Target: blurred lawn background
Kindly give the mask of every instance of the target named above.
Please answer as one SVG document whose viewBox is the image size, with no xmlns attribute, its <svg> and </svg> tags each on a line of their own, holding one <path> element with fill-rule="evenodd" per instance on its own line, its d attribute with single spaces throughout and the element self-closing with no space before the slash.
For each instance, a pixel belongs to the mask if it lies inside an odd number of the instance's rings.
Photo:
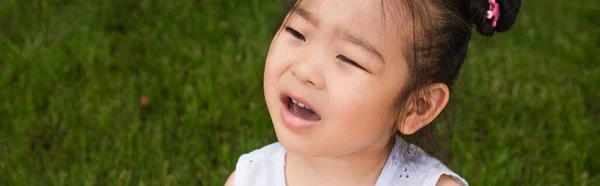
<svg viewBox="0 0 600 186">
<path fill-rule="evenodd" d="M 267 0 L 199 0 L 194 1 L 112 0 L 1 0 L 0 5 L 0 185 L 221 185 L 234 168 L 239 155 L 276 141 L 262 94 L 262 74 L 265 55 L 283 1 Z M 473 185 L 600 185 L 600 93 L 600 67 L 598 57 L 600 50 L 600 1 L 524 0 L 517 26 L 510 32 L 489 38 L 474 36 L 468 59 L 458 80 L 448 113 L 453 129 L 453 167 Z M 141 96 L 147 96 L 151 102 L 146 107 L 140 104 Z"/>
</svg>

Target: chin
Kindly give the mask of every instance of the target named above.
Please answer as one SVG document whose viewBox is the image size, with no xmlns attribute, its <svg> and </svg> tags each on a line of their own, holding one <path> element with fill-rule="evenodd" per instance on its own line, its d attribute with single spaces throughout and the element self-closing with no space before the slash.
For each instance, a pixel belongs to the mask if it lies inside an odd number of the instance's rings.
<svg viewBox="0 0 600 186">
<path fill-rule="evenodd" d="M 272 119 L 275 132 L 278 142 L 290 153 L 292 153 L 298 156 L 307 157 L 318 157 L 327 156 L 328 153 L 324 151 L 322 147 L 326 146 L 325 143 L 319 143 L 319 140 L 317 136 L 315 136 L 316 131 L 314 130 L 295 131 L 287 126 L 279 116 L 280 114 L 278 109 L 273 109 L 278 111 L 275 113 L 271 113 L 271 117 Z"/>
<path fill-rule="evenodd" d="M 290 130 L 280 119 L 279 122 L 274 122 L 274 127 L 277 139 L 280 144 L 285 148 L 287 152 L 291 153 L 297 156 L 306 157 L 326 157 L 337 156 L 341 155 L 340 152 L 345 152 L 343 145 L 341 146 L 330 143 L 332 139 L 328 139 L 327 137 L 319 136 L 318 128 L 314 128 L 317 130 L 307 131 L 302 132 L 304 133 L 299 133 L 296 131 Z"/>
<path fill-rule="evenodd" d="M 305 157 L 321 157 L 328 156 L 329 153 L 325 152 L 320 147 L 324 144 L 317 144 L 311 143 L 310 139 L 302 139 L 297 136 L 292 136 L 284 134 L 279 134 L 276 130 L 278 141 L 288 152 L 298 156 Z"/>
</svg>

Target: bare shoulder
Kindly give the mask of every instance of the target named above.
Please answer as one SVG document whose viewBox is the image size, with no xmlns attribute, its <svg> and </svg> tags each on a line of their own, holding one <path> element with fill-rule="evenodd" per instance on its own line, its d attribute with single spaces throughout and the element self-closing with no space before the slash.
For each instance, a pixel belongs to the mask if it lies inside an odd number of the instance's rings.
<svg viewBox="0 0 600 186">
<path fill-rule="evenodd" d="M 441 175 L 437 183 L 436 182 L 436 186 L 460 186 L 460 184 L 455 180 L 451 177 L 447 175 Z"/>
<path fill-rule="evenodd" d="M 224 185 L 225 186 L 234 186 L 234 183 L 235 171 L 231 173 L 231 174 L 228 178 Z"/>
</svg>

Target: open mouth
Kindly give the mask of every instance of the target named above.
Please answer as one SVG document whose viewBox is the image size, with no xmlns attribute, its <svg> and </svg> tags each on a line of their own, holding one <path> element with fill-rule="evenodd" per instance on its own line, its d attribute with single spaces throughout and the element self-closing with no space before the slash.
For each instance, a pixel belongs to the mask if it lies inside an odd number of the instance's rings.
<svg viewBox="0 0 600 186">
<path fill-rule="evenodd" d="M 283 99 L 284 103 L 289 111 L 296 116 L 303 119 L 311 121 L 317 121 L 321 120 L 321 117 L 307 106 L 307 105 L 288 96 L 285 96 Z"/>
</svg>

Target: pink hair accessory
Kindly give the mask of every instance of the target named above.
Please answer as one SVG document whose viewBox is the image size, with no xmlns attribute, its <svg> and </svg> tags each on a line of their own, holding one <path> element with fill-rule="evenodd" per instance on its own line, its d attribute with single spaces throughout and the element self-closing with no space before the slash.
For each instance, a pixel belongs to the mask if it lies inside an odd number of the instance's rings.
<svg viewBox="0 0 600 186">
<path fill-rule="evenodd" d="M 500 7 L 496 0 L 488 0 L 489 5 L 490 3 L 490 7 L 489 9 L 486 13 L 486 18 L 489 19 L 493 19 L 492 26 L 492 27 L 496 27 L 498 19 L 499 19 L 500 15 Z"/>
</svg>

